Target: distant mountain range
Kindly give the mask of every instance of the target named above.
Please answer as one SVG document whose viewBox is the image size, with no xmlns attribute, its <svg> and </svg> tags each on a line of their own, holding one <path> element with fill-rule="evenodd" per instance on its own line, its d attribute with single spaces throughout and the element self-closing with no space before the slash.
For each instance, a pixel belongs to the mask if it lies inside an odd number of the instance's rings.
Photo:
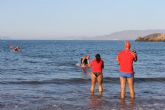
<svg viewBox="0 0 165 110">
<path fill-rule="evenodd" d="M 140 37 L 143 37 L 151 34 L 158 33 L 165 33 L 165 29 L 153 29 L 151 30 L 128 30 L 116 32 L 110 34 L 97 36 L 92 36 L 94 37 L 88 36 L 84 37 L 80 36 L 79 37 L 75 36 L 76 37 L 72 36 L 71 36 L 67 38 L 65 39 L 69 40 L 134 40 Z M 0 40 L 8 40 L 15 39 L 7 36 L 6 36 L 0 36 Z M 62 38 L 61 40 L 66 40 L 64 39 L 66 38 Z M 55 38 L 54 40 L 56 40 Z M 60 40 L 59 38 L 58 40 Z"/>
<path fill-rule="evenodd" d="M 138 37 L 142 37 L 146 36 L 150 34 L 159 33 L 165 33 L 165 30 L 125 30 L 127 31 L 122 31 L 113 33 L 108 35 L 99 36 L 93 37 L 94 39 L 99 40 L 134 40 L 138 38 Z"/>
</svg>

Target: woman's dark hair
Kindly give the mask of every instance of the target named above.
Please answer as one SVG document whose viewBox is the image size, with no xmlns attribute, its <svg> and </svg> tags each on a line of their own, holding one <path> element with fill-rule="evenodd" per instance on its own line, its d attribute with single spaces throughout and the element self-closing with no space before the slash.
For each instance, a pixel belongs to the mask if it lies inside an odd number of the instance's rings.
<svg viewBox="0 0 165 110">
<path fill-rule="evenodd" d="M 100 62 L 101 57 L 100 54 L 96 54 L 95 56 L 97 61 Z"/>
</svg>

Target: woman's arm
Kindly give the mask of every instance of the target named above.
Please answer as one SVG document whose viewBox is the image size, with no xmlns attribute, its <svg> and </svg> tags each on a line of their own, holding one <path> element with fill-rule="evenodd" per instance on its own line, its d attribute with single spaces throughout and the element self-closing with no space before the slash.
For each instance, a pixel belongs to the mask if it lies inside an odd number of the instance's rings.
<svg viewBox="0 0 165 110">
<path fill-rule="evenodd" d="M 118 64 L 119 65 L 120 65 L 119 58 L 117 55 L 116 60 Z"/>
</svg>

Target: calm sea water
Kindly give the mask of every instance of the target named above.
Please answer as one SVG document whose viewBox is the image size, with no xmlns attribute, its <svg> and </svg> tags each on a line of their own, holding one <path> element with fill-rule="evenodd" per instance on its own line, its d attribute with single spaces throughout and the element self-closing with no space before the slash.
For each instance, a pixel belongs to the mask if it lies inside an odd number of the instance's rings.
<svg viewBox="0 0 165 110">
<path fill-rule="evenodd" d="M 136 42 L 132 41 L 132 49 L 136 49 L 138 56 L 138 62 L 134 63 L 135 72 L 135 83 L 136 99 L 133 101 L 129 99 L 129 91 L 127 91 L 127 96 L 126 100 L 119 100 L 119 93 L 120 89 L 118 74 L 118 68 L 119 68 L 115 59 L 119 51 L 123 49 L 124 41 L 0 41 L 0 109 L 5 110 L 11 109 L 14 110 L 88 110 L 86 109 L 95 110 L 107 110 L 124 109 L 122 110 L 135 109 L 139 110 L 148 109 L 165 109 L 165 90 L 164 86 L 165 80 L 165 43 L 161 42 L 160 43 L 140 42 Z M 89 92 L 90 84 L 90 77 L 82 73 L 81 68 L 74 66 L 79 62 L 81 57 L 87 54 L 91 56 L 91 59 L 93 59 L 96 53 L 100 53 L 102 58 L 105 62 L 104 77 L 104 92 L 102 97 L 98 96 L 96 92 L 96 96 L 91 96 Z M 10 45 L 20 46 L 23 50 L 19 53 L 12 53 L 8 47 Z"/>
</svg>

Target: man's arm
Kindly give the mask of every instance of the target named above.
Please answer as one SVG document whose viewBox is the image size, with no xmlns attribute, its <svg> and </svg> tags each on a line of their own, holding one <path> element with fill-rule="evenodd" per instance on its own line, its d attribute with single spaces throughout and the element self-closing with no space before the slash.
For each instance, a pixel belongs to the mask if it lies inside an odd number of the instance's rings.
<svg viewBox="0 0 165 110">
<path fill-rule="evenodd" d="M 138 60 L 136 52 L 135 54 L 134 61 L 136 62 Z"/>
<path fill-rule="evenodd" d="M 132 51 L 134 58 L 135 63 L 138 59 L 137 54 L 135 50 Z"/>
</svg>

